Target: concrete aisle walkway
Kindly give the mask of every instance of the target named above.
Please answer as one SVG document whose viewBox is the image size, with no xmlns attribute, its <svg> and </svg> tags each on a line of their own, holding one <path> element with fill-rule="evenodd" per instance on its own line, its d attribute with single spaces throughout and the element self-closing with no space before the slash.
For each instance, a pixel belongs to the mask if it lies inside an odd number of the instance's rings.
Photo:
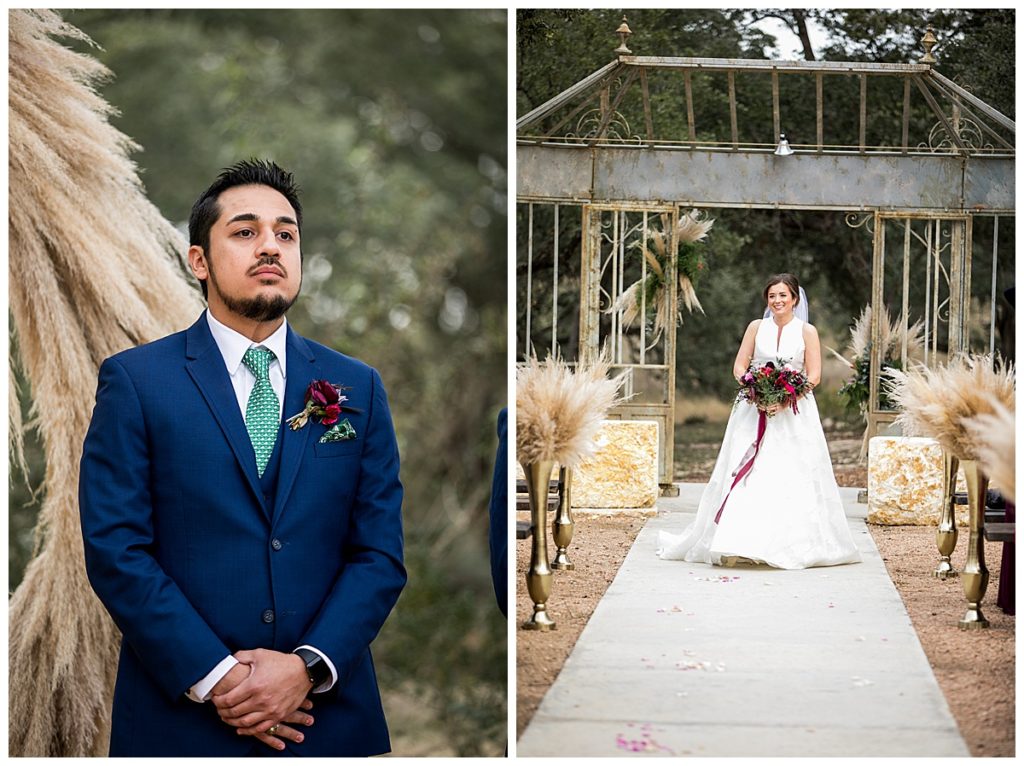
<svg viewBox="0 0 1024 766">
<path fill-rule="evenodd" d="M 969 756 L 907 614 L 864 523 L 866 506 L 857 504 L 855 489 L 842 489 L 849 524 L 864 559 L 859 564 L 792 572 L 752 566 L 731 568 L 659 560 L 654 553 L 658 530 L 681 531 L 694 516 L 703 485 L 683 484 L 679 498 L 659 500 L 659 515 L 648 521 L 517 746 L 517 755 L 600 756 L 643 754 L 706 756 Z M 558 572 L 549 608 L 558 617 Z"/>
</svg>

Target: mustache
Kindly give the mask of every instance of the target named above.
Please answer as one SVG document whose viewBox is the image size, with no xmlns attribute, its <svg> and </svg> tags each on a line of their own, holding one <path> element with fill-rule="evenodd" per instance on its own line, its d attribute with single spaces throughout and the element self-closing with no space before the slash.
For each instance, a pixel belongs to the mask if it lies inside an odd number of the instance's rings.
<svg viewBox="0 0 1024 766">
<path fill-rule="evenodd" d="M 286 278 L 287 272 L 281 263 L 279 259 L 271 256 L 261 256 L 255 265 L 251 268 L 249 273 L 253 274 L 262 267 L 267 266 L 273 267 L 280 271 Z"/>
</svg>

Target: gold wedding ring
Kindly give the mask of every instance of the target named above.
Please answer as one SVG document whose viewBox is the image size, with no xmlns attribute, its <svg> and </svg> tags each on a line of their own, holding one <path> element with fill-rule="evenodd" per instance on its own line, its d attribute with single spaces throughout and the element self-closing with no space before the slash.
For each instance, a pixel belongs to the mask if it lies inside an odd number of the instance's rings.
<svg viewBox="0 0 1024 766">
<path fill-rule="evenodd" d="M 272 726 L 267 730 L 269 734 L 274 735 L 277 731 L 280 725 L 276 724 Z"/>
</svg>

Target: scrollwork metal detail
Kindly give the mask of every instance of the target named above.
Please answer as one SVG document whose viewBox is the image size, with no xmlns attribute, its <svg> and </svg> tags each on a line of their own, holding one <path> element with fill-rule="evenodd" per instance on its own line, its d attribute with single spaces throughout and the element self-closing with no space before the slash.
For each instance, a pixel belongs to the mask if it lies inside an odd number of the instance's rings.
<svg viewBox="0 0 1024 766">
<path fill-rule="evenodd" d="M 866 231 L 873 235 L 874 233 L 874 219 L 875 217 L 873 212 L 850 212 L 845 215 L 845 222 L 848 227 L 853 228 L 859 228 L 863 227 Z"/>
<path fill-rule="evenodd" d="M 959 117 L 954 124 L 958 140 L 965 148 L 977 151 L 994 149 L 993 144 L 984 140 L 984 134 L 978 123 L 968 118 Z M 930 130 L 927 142 L 923 142 L 918 145 L 919 149 L 929 151 L 933 153 L 944 153 L 956 151 L 958 148 L 952 139 L 948 130 L 942 122 L 937 122 Z"/>
<path fill-rule="evenodd" d="M 595 139 L 599 137 L 598 131 L 604 121 L 605 113 L 598 109 L 593 109 L 584 113 L 578 120 L 575 131 L 568 133 L 567 138 L 582 141 Z M 624 116 L 619 111 L 613 111 L 601 137 L 624 142 L 642 143 L 641 137 L 633 132 Z"/>
</svg>

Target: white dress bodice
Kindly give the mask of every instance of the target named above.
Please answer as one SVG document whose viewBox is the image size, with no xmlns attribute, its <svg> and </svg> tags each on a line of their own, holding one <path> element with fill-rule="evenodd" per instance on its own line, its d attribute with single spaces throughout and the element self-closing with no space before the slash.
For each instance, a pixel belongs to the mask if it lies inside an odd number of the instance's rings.
<svg viewBox="0 0 1024 766">
<path fill-rule="evenodd" d="M 770 316 L 761 320 L 755 339 L 753 362 L 759 364 L 769 361 L 776 362 L 780 359 L 792 368 L 803 371 L 805 359 L 805 346 L 803 332 L 804 322 L 795 316 L 782 327 L 781 338 L 779 334 L 779 328 L 771 315 Z"/>
</svg>

